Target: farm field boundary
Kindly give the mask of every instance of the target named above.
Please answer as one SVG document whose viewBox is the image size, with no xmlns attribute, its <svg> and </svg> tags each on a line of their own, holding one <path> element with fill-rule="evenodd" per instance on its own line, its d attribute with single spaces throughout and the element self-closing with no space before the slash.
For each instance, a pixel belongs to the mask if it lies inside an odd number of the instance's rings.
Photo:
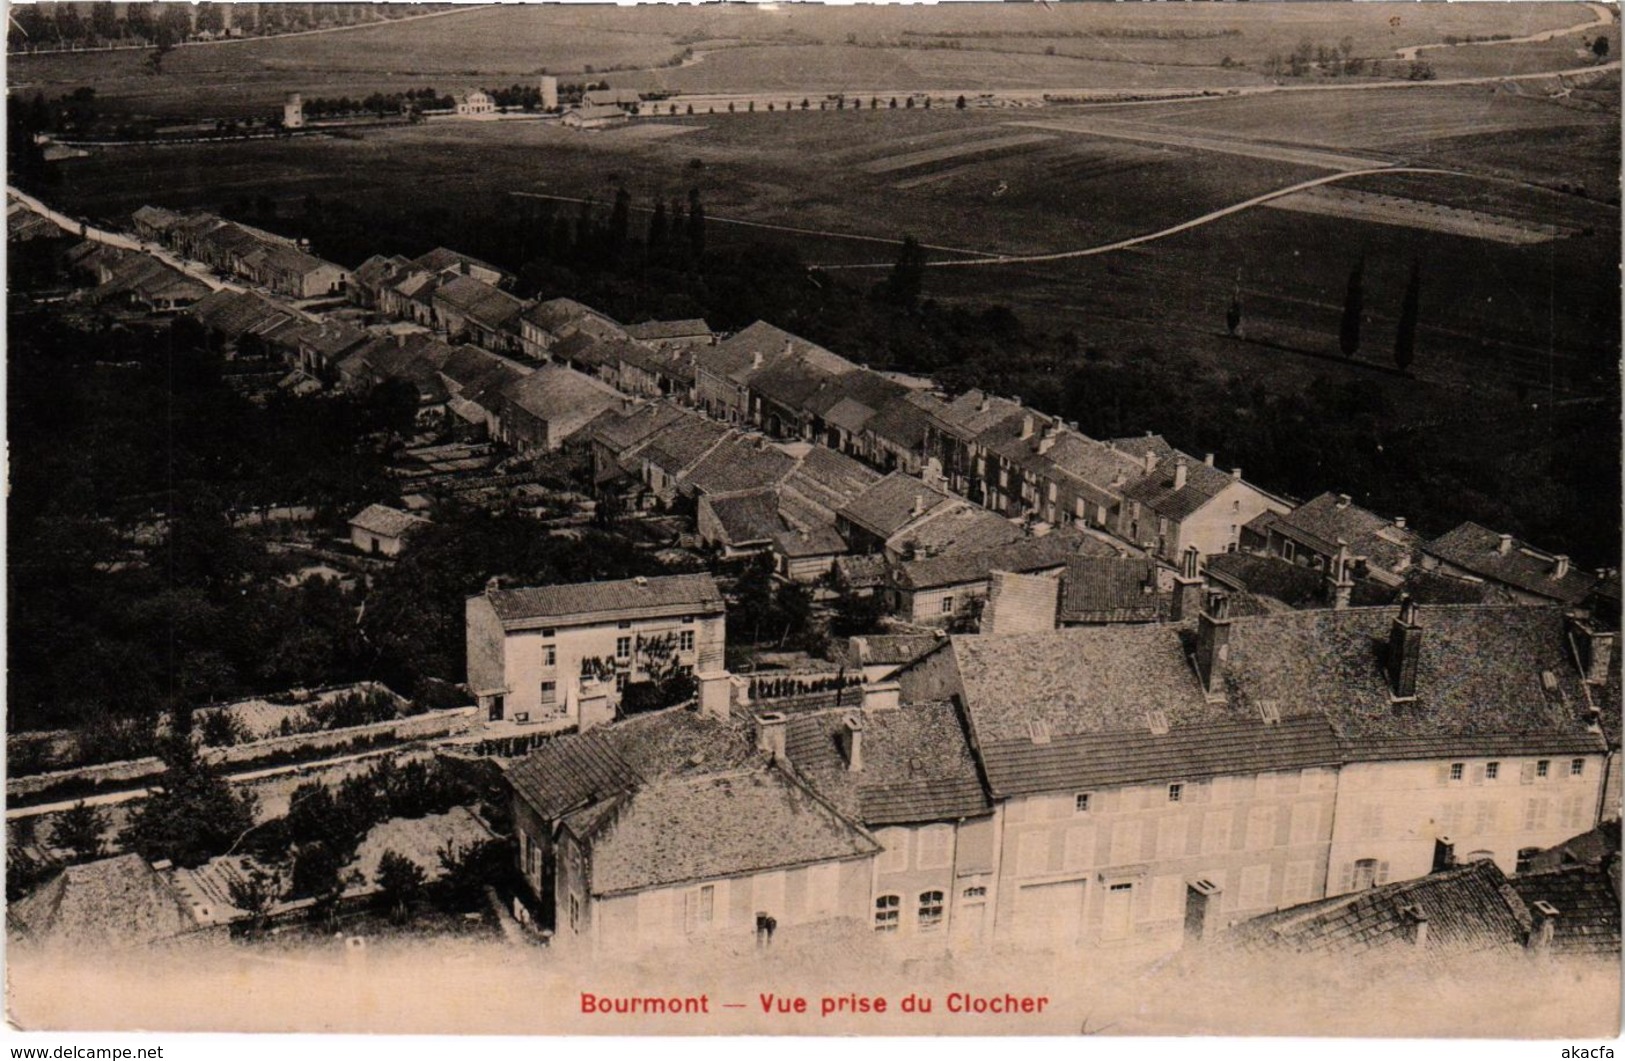
<svg viewBox="0 0 1625 1061">
<path fill-rule="evenodd" d="M 1556 226 L 1501 217 L 1491 214 L 1384 194 L 1329 188 L 1318 188 L 1277 198 L 1264 204 L 1267 208 L 1400 226 L 1503 243 L 1523 245 L 1544 243 L 1568 235 L 1566 231 Z"/>
<path fill-rule="evenodd" d="M 1016 134 L 949 145 L 887 157 L 859 166 L 864 172 L 879 175 L 919 168 L 937 163 L 1005 153 L 1015 149 L 1033 146 L 1057 139 L 1053 134 Z"/>
<path fill-rule="evenodd" d="M 1225 139 L 1211 136 L 1181 133 L 1145 126 L 1098 119 L 1073 118 L 1039 121 L 1016 121 L 1007 124 L 1023 127 L 1157 144 L 1194 150 L 1231 154 L 1259 159 L 1333 170 L 1364 170 L 1380 163 L 1381 159 L 1339 154 L 1325 151 L 1266 144 L 1253 141 Z"/>
</svg>

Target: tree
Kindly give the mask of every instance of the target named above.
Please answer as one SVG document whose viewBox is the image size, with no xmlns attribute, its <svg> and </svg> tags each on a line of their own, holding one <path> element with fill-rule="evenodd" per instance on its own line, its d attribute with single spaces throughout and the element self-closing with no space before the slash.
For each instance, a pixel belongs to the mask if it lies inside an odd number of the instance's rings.
<svg viewBox="0 0 1625 1061">
<path fill-rule="evenodd" d="M 398 923 L 404 923 L 409 916 L 411 905 L 422 896 L 426 882 L 426 873 L 421 866 L 392 849 L 382 855 L 373 881 L 379 888 L 378 899 L 380 906 L 389 911 L 391 918 Z"/>
<path fill-rule="evenodd" d="M 1226 318 L 1227 330 L 1232 337 L 1240 337 L 1242 318 L 1242 309 L 1238 274 L 1237 283 L 1233 289 L 1232 298 L 1227 311 Z"/>
<path fill-rule="evenodd" d="M 616 190 L 609 223 L 608 239 L 612 253 L 618 255 L 624 250 L 629 233 L 630 193 L 622 187 Z"/>
<path fill-rule="evenodd" d="M 697 262 L 703 255 L 706 239 L 705 226 L 705 214 L 701 202 L 698 188 L 691 188 L 688 197 L 687 232 L 690 253 Z"/>
<path fill-rule="evenodd" d="M 1600 35 L 1592 42 L 1591 49 L 1598 62 L 1605 61 L 1610 51 L 1610 43 L 1608 37 L 1604 35 Z"/>
<path fill-rule="evenodd" d="M 1354 267 L 1349 277 L 1340 331 L 1340 348 L 1345 357 L 1353 357 L 1358 353 L 1363 312 L 1363 279 L 1364 259 L 1363 254 Z"/>
<path fill-rule="evenodd" d="M 268 871 L 258 866 L 253 866 L 246 877 L 228 881 L 228 892 L 232 905 L 242 910 L 249 915 L 250 930 L 255 932 L 262 931 L 267 925 L 269 912 L 281 896 L 281 877 L 279 873 Z"/>
<path fill-rule="evenodd" d="M 181 867 L 194 867 L 229 851 L 254 827 L 258 799 L 250 792 L 237 793 L 218 771 L 202 760 L 190 740 L 171 738 L 161 752 L 167 768 L 158 791 L 147 799 L 133 815 L 120 840 L 150 861 L 166 859 Z"/>
<path fill-rule="evenodd" d="M 108 827 L 109 822 L 105 813 L 89 806 L 82 800 L 57 818 L 49 835 L 50 846 L 68 851 L 72 862 L 91 861 L 102 857 L 104 852 L 102 838 Z"/>
<path fill-rule="evenodd" d="M 465 911 L 478 907 L 486 885 L 500 878 L 510 863 L 510 852 L 502 841 L 493 839 L 465 845 L 451 842 L 436 853 L 444 873 L 435 888 L 437 904 L 453 912 Z"/>
<path fill-rule="evenodd" d="M 895 305 L 911 310 L 916 308 L 922 288 L 926 258 L 919 242 L 910 234 L 904 238 L 896 261 L 883 289 L 885 299 Z"/>
<path fill-rule="evenodd" d="M 665 203 L 657 198 L 649 224 L 647 236 L 647 247 L 652 256 L 658 256 L 665 248 L 668 235 L 668 224 Z"/>
<path fill-rule="evenodd" d="M 1413 259 L 1403 300 L 1396 334 L 1395 355 L 1396 366 L 1403 372 L 1408 372 L 1414 358 L 1419 296 L 1419 264 Z"/>
<path fill-rule="evenodd" d="M 956 102 L 956 109 L 961 110 L 965 110 L 967 107 L 967 101 L 965 95 L 958 95 Z"/>
</svg>

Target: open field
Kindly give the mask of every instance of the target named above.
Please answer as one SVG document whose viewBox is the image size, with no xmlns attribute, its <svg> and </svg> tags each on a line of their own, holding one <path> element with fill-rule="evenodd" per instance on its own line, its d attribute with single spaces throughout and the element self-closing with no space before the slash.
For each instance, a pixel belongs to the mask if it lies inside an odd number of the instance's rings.
<svg viewBox="0 0 1625 1061">
<path fill-rule="evenodd" d="M 756 8 L 732 5 L 615 7 L 532 5 L 477 9 L 440 18 L 326 34 L 177 49 L 165 58 L 161 75 L 147 72 L 143 51 L 12 57 L 11 86 L 57 94 L 85 85 L 126 108 L 146 113 L 227 115 L 264 112 L 289 92 L 355 96 L 431 85 L 443 92 L 529 80 L 543 72 L 605 76 L 616 86 L 699 92 L 789 91 L 795 93 L 943 90 L 1190 87 L 1219 88 L 1265 84 L 1264 63 L 1305 41 L 1375 59 L 1454 36 L 1526 35 L 1582 23 L 1593 17 L 1591 7 L 1566 3 L 1501 3 L 1490 5 L 1413 4 L 1397 14 L 1386 6 L 1329 4 L 1157 6 L 1127 5 L 1001 6 L 994 21 L 980 4 Z M 1516 62 L 1534 68 L 1571 55 L 1576 37 L 1523 46 L 1428 51 L 1434 65 Z"/>
<path fill-rule="evenodd" d="M 1570 234 L 1554 225 L 1516 221 L 1491 214 L 1376 193 L 1319 188 L 1276 199 L 1265 205 L 1272 209 L 1362 220 L 1513 244 L 1541 243 Z"/>
</svg>

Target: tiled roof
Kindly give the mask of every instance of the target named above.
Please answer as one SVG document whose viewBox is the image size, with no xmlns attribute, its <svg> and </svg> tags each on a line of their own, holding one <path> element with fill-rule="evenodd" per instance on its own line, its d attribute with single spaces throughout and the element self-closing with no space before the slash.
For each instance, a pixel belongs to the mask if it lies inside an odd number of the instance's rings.
<svg viewBox="0 0 1625 1061">
<path fill-rule="evenodd" d="M 610 318 L 600 312 L 572 299 L 557 298 L 535 304 L 523 312 L 524 319 L 551 332 L 556 332 L 565 327 L 590 317 L 609 323 L 614 323 Z"/>
<path fill-rule="evenodd" d="M 832 510 L 861 493 L 881 478 L 881 474 L 856 460 L 827 447 L 813 446 L 803 457 L 789 481 L 812 501 L 824 504 Z"/>
<path fill-rule="evenodd" d="M 433 297 L 468 318 L 492 330 L 513 327 L 524 305 L 520 300 L 483 281 L 470 276 L 459 276 L 440 285 Z"/>
<path fill-rule="evenodd" d="M 990 813 L 991 807 L 960 721 L 951 704 L 928 703 L 890 709 L 865 711 L 858 708 L 841 708 L 793 716 L 787 724 L 786 751 L 789 762 L 815 790 L 832 801 L 843 813 L 871 826 L 958 820 Z M 849 716 L 862 718 L 861 770 L 849 771 L 838 741 Z"/>
<path fill-rule="evenodd" d="M 633 446 L 666 427 L 691 415 L 679 407 L 665 402 L 655 402 L 642 405 L 625 412 L 613 408 L 605 411 L 592 421 L 586 430 L 591 439 L 604 445 L 618 454 Z"/>
<path fill-rule="evenodd" d="M 370 287 L 379 286 L 391 280 L 410 267 L 412 263 L 398 255 L 385 256 L 375 254 L 356 268 L 351 277 L 358 285 Z"/>
<path fill-rule="evenodd" d="M 586 833 L 585 841 L 590 850 L 592 891 L 598 895 L 622 894 L 680 883 L 746 875 L 830 861 L 867 857 L 880 849 L 872 837 L 841 816 L 778 767 L 767 765 L 699 776 L 663 779 L 638 787 L 605 814 L 588 809 L 586 821 L 570 815 L 565 822 L 572 832 Z"/>
<path fill-rule="evenodd" d="M 1037 538 L 1023 539 L 990 549 L 979 549 L 899 563 L 896 567 L 893 581 L 899 588 L 917 590 L 950 586 L 986 581 L 994 570 L 1028 573 L 1061 567 L 1076 557 L 1083 542 L 1095 540 L 1052 534 Z"/>
<path fill-rule="evenodd" d="M 1159 434 L 1148 433 L 1144 435 L 1105 440 L 1107 445 L 1131 457 L 1142 464 L 1147 453 L 1152 453 L 1158 463 L 1181 455 Z"/>
<path fill-rule="evenodd" d="M 878 635 L 856 636 L 850 639 L 852 656 L 859 665 L 904 665 L 912 663 L 946 645 L 946 639 L 936 634 L 917 635 Z"/>
<path fill-rule="evenodd" d="M 697 364 L 708 372 L 740 382 L 753 371 L 754 361 L 758 355 L 761 359 L 761 367 L 765 368 L 787 353 L 801 355 L 815 366 L 836 374 L 853 369 L 855 365 L 808 341 L 764 322 L 758 321 L 715 346 L 702 348 L 696 351 Z"/>
<path fill-rule="evenodd" d="M 605 118 L 628 117 L 628 113 L 617 106 L 607 104 L 582 105 L 571 112 L 566 116 L 584 120 L 596 120 Z"/>
<path fill-rule="evenodd" d="M 817 416 L 828 419 L 831 411 L 843 401 L 850 401 L 867 408 L 877 410 L 908 395 L 907 388 L 881 374 L 864 368 L 837 375 L 829 386 L 808 401 L 806 408 Z"/>
<path fill-rule="evenodd" d="M 695 463 L 729 434 L 729 429 L 695 414 L 673 423 L 650 436 L 641 455 L 671 476 L 675 476 Z"/>
<path fill-rule="evenodd" d="M 255 293 L 221 289 L 202 298 L 185 311 L 206 327 L 235 338 L 277 321 L 290 321 L 295 319 L 294 315 Z"/>
<path fill-rule="evenodd" d="M 432 273 L 440 273 L 450 270 L 461 270 L 465 263 L 472 268 L 478 268 L 499 274 L 503 272 L 490 264 L 467 255 L 442 247 L 438 247 L 412 260 L 410 264 L 421 270 Z"/>
<path fill-rule="evenodd" d="M 622 396 L 607 384 L 560 365 L 547 364 L 509 384 L 504 390 L 504 396 L 517 407 L 544 421 L 563 419 L 578 414 L 584 409 L 600 411 L 619 402 Z"/>
<path fill-rule="evenodd" d="M 1143 462 L 1098 441 L 1066 429 L 1061 432 L 1046 455 L 1057 470 L 1107 493 L 1118 493 L 1128 482 L 1144 473 Z"/>
<path fill-rule="evenodd" d="M 1617 851 L 1612 857 L 1514 877 L 1509 882 L 1528 907 L 1546 901 L 1558 911 L 1553 927 L 1552 950 L 1555 954 L 1601 958 L 1617 965 L 1621 950 L 1621 901 L 1619 893 L 1619 857 Z"/>
<path fill-rule="evenodd" d="M 425 525 L 429 521 L 403 511 L 379 504 L 372 504 L 350 519 L 350 525 L 372 533 L 387 537 L 398 537 L 415 528 Z"/>
<path fill-rule="evenodd" d="M 1323 555 L 1336 554 L 1339 540 L 1347 543 L 1350 556 L 1365 558 L 1370 565 L 1397 573 L 1407 569 L 1422 540 L 1419 535 L 1351 502 L 1345 495 L 1324 493 L 1288 513 L 1277 516 L 1274 525 L 1277 532 L 1306 544 Z"/>
<path fill-rule="evenodd" d="M 1223 703 L 1207 702 L 1188 657 L 1195 639 L 1188 623 L 1089 627 L 1005 637 L 956 637 L 953 646 L 965 703 L 979 742 L 990 751 L 999 742 L 1032 743 L 1036 723 L 1057 742 L 1068 735 L 1148 732 L 1147 712 L 1160 711 L 1177 737 L 1185 727 L 1226 722 L 1253 726 L 1269 703 L 1283 720 L 1336 733 L 1343 759 L 1428 758 L 1454 754 L 1576 753 L 1601 751 L 1603 739 L 1587 730 L 1577 670 L 1566 654 L 1564 617 L 1558 609 L 1470 606 L 1417 609 L 1422 634 L 1415 699 L 1395 707 L 1381 659 L 1396 612 L 1388 607 L 1289 613 L 1232 620 L 1222 681 Z M 1610 706 L 1618 703 L 1618 675 L 1607 688 L 1590 694 Z M 1546 692 L 1544 673 L 1551 672 L 1555 693 Z M 1271 734 L 1288 723 L 1260 729 Z"/>
<path fill-rule="evenodd" d="M 827 391 L 831 397 L 840 394 L 840 390 L 832 388 L 841 375 L 798 355 L 790 355 L 766 364 L 750 376 L 749 385 L 752 393 L 783 408 L 800 411 L 806 407 L 815 394 Z"/>
<path fill-rule="evenodd" d="M 957 397 L 935 412 L 935 419 L 944 430 L 956 437 L 967 440 L 977 437 L 990 428 L 1024 412 L 1024 408 L 1018 403 L 1002 398 L 986 395 L 978 390 L 971 390 Z"/>
<path fill-rule="evenodd" d="M 923 450 L 927 428 L 930 422 L 929 414 L 912 401 L 908 395 L 902 395 L 888 403 L 867 424 L 864 430 L 876 437 L 891 442 L 910 453 L 917 453 Z"/>
<path fill-rule="evenodd" d="M 889 581 L 889 567 L 885 557 L 879 554 L 840 556 L 835 561 L 835 572 L 840 582 L 847 587 L 855 589 L 884 587 Z"/>
<path fill-rule="evenodd" d="M 1230 473 L 1183 455 L 1160 461 L 1153 473 L 1130 482 L 1123 488 L 1123 496 L 1127 499 L 1140 502 L 1158 514 L 1172 520 L 1181 520 L 1196 512 L 1236 480 Z M 1182 461 L 1186 469 L 1185 485 L 1176 489 L 1177 469 Z"/>
<path fill-rule="evenodd" d="M 953 502 L 951 495 L 941 488 L 900 472 L 893 472 L 873 484 L 840 510 L 839 514 L 855 525 L 882 539 L 887 539 L 919 516 Z"/>
<path fill-rule="evenodd" d="M 671 708 L 552 740 L 510 767 L 505 776 L 514 790 L 541 819 L 553 822 L 567 813 L 627 792 L 644 780 L 734 768 L 756 760 L 758 754 L 751 728 L 742 722 L 721 720 L 684 708 Z"/>
<path fill-rule="evenodd" d="M 1621 822 L 1617 816 L 1607 819 L 1588 831 L 1571 838 L 1536 855 L 1530 859 L 1531 869 L 1537 872 L 1583 862 L 1606 861 L 1621 850 Z"/>
<path fill-rule="evenodd" d="M 1276 949 L 1350 957 L 1376 953 L 1390 958 L 1419 952 L 1423 961 L 1442 956 L 1522 952 L 1531 926 L 1526 905 L 1493 861 L 1485 859 L 1419 878 L 1375 887 L 1281 910 L 1242 923 L 1233 930 L 1238 943 L 1249 949 L 1264 951 Z M 1418 949 L 1412 938 L 1412 919 L 1405 911 L 1414 908 L 1427 917 L 1426 946 Z"/>
<path fill-rule="evenodd" d="M 1469 521 L 1422 546 L 1423 551 L 1483 578 L 1497 581 L 1526 592 L 1569 604 L 1577 604 L 1584 600 L 1596 583 L 1595 575 L 1572 565 L 1562 578 L 1555 577 L 1557 561 L 1553 555 L 1535 549 L 1514 539 L 1509 542 L 1505 553 L 1501 551 L 1501 536 L 1496 532 Z"/>
<path fill-rule="evenodd" d="M 602 616 L 634 616 L 654 612 L 691 610 L 707 613 L 721 611 L 723 604 L 720 592 L 710 574 L 699 573 L 510 589 L 492 589 L 485 592 L 506 630 L 541 625 L 543 620 L 583 621 Z"/>
<path fill-rule="evenodd" d="M 876 415 L 876 410 L 844 396 L 823 415 L 823 419 L 830 424 L 854 434 L 861 432 L 866 424 Z"/>
<path fill-rule="evenodd" d="M 709 506 L 723 530 L 727 544 L 734 546 L 767 541 L 786 527 L 779 517 L 777 499 L 770 489 L 751 493 L 713 498 L 704 498 L 701 503 Z"/>
<path fill-rule="evenodd" d="M 69 866 L 28 895 L 7 907 L 7 930 L 35 944 L 55 948 L 96 951 L 140 947 L 173 938 L 198 927 L 178 894 L 139 854 L 127 855 Z"/>
<path fill-rule="evenodd" d="M 1091 623 L 1164 621 L 1169 615 L 1171 595 L 1158 590 L 1157 566 L 1154 561 L 1140 558 L 1114 557 L 1078 557 L 1069 559 L 1062 577 L 1057 619 L 1063 622 Z"/>
<path fill-rule="evenodd" d="M 800 521 L 792 521 L 794 525 L 789 529 L 777 532 L 773 537 L 773 547 L 775 551 L 788 558 L 839 556 L 847 551 L 848 546 L 833 525 Z"/>
<path fill-rule="evenodd" d="M 1208 558 L 1204 569 L 1213 580 L 1225 586 L 1277 600 L 1290 607 L 1297 608 L 1329 605 L 1324 588 L 1325 576 L 1315 569 L 1279 557 L 1233 552 L 1214 555 Z"/>
<path fill-rule="evenodd" d="M 948 504 L 936 507 L 917 520 L 912 521 L 887 539 L 887 548 L 906 555 L 911 548 L 917 555 L 945 557 L 949 554 L 991 549 L 1019 541 L 1022 537 L 1022 530 L 1009 520 L 987 510 L 963 501 L 956 500 Z"/>
<path fill-rule="evenodd" d="M 702 337 L 709 338 L 712 334 L 710 327 L 702 318 L 668 321 L 653 320 L 626 326 L 625 331 L 631 338 L 644 341 L 653 341 Z"/>
<path fill-rule="evenodd" d="M 689 469 L 684 479 L 685 486 L 707 494 L 723 494 L 757 490 L 773 486 L 783 480 L 796 466 L 795 460 L 775 447 L 757 444 L 734 437 L 722 440 Z"/>
<path fill-rule="evenodd" d="M 650 374 L 684 382 L 692 382 L 693 374 L 691 359 L 688 353 L 680 349 L 671 350 L 654 348 L 643 341 L 619 340 L 613 346 L 614 356 L 622 366 L 629 365 Z"/>
</svg>

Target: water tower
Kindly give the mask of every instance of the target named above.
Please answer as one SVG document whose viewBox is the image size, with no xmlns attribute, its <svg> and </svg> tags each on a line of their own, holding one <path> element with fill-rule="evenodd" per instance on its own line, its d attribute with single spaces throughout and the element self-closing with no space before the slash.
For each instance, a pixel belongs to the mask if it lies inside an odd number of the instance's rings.
<svg viewBox="0 0 1625 1061">
<path fill-rule="evenodd" d="M 284 104 L 283 125 L 285 129 L 295 129 L 304 127 L 303 103 L 301 95 L 297 93 L 291 93 Z"/>
<path fill-rule="evenodd" d="M 558 80 L 556 76 L 547 75 L 540 78 L 540 97 L 542 109 L 550 111 L 557 109 L 559 104 L 558 95 Z"/>
</svg>

